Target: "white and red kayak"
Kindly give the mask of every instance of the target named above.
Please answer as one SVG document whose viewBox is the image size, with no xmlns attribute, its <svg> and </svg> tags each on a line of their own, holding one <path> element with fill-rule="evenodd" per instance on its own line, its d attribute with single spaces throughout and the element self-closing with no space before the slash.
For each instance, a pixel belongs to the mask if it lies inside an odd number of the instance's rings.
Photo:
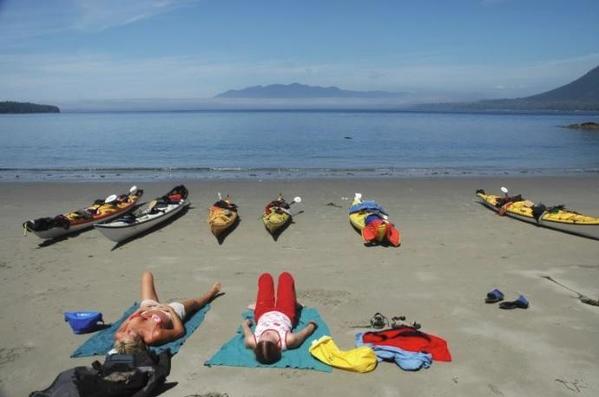
<svg viewBox="0 0 599 397">
<path fill-rule="evenodd" d="M 166 194 L 156 199 L 132 212 L 111 221 L 99 223 L 94 225 L 95 229 L 99 231 L 107 238 L 115 242 L 122 242 L 151 229 L 167 221 L 179 213 L 189 204 L 188 197 L 188 191 L 185 186 L 181 185 L 174 188 Z"/>
</svg>

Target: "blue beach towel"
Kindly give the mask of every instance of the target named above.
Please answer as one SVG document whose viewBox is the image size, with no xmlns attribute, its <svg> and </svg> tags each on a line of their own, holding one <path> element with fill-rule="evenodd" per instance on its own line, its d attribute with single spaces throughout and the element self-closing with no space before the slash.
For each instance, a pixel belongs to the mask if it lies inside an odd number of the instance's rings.
<svg viewBox="0 0 599 397">
<path fill-rule="evenodd" d="M 428 369 L 432 363 L 432 354 L 421 352 L 412 352 L 392 346 L 378 345 L 363 342 L 363 338 L 364 332 L 361 332 L 357 334 L 356 333 L 355 342 L 356 347 L 367 346 L 374 350 L 377 357 L 378 361 L 385 361 L 394 362 L 402 369 L 408 371 L 417 371 L 422 368 Z"/>
<path fill-rule="evenodd" d="M 71 357 L 84 357 L 107 354 L 112 349 L 114 342 L 114 335 L 124 320 L 126 320 L 133 312 L 139 308 L 139 304 L 136 302 L 128 309 L 124 313 L 120 319 L 107 328 L 93 335 L 72 353 Z M 210 305 L 208 304 L 187 319 L 184 324 L 185 328 L 185 334 L 181 338 L 163 345 L 150 347 L 150 349 L 158 354 L 164 350 L 169 349 L 173 355 L 177 353 L 188 337 L 197 329 L 204 319 L 206 312 L 210 309 Z"/>
<path fill-rule="evenodd" d="M 329 328 L 321 317 L 316 309 L 312 308 L 302 308 L 298 324 L 295 329 L 302 329 L 311 321 L 317 322 L 318 327 L 314 333 L 304 341 L 302 345 L 297 348 L 284 351 L 281 360 L 271 365 L 260 364 L 255 358 L 253 351 L 245 347 L 244 342 L 243 332 L 240 325 L 235 336 L 222 346 L 217 353 L 203 364 L 207 366 L 220 365 L 242 367 L 294 368 L 301 369 L 310 369 L 325 372 L 333 372 L 331 367 L 317 360 L 309 353 L 309 349 L 311 341 L 325 335 L 330 335 Z M 247 310 L 241 314 L 244 319 L 249 319 L 253 320 L 254 316 L 252 310 Z"/>
</svg>

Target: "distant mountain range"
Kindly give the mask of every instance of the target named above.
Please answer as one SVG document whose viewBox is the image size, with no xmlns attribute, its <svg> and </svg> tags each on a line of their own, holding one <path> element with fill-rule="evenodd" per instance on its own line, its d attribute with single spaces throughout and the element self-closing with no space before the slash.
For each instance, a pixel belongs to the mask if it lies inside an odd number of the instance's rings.
<svg viewBox="0 0 599 397">
<path fill-rule="evenodd" d="M 286 85 L 284 84 L 275 84 L 263 86 L 254 86 L 238 90 L 230 90 L 215 96 L 215 98 L 263 98 L 270 99 L 315 98 L 396 98 L 405 96 L 407 93 L 401 93 L 382 91 L 359 91 L 345 90 L 334 86 L 328 87 L 313 86 L 296 83 Z"/>
<path fill-rule="evenodd" d="M 433 103 L 447 100 L 431 97 L 427 99 L 422 93 L 415 93 L 380 91 L 355 91 L 332 87 L 311 86 L 298 83 L 255 86 L 237 90 L 230 90 L 210 98 L 168 99 L 153 98 L 139 99 L 95 100 L 62 103 L 61 107 L 68 111 L 183 111 L 206 110 L 338 110 L 399 111 L 403 110 L 414 111 L 476 112 L 503 111 L 599 111 L 599 67 L 595 67 L 577 80 L 555 89 L 539 94 L 521 98 L 484 100 L 473 102 L 453 102 Z M 0 102 L 0 113 L 57 113 L 61 111 L 57 106 L 18 102 Z"/>
<path fill-rule="evenodd" d="M 28 113 L 60 113 L 60 109 L 56 106 L 48 105 L 44 105 L 25 102 L 3 101 L 5 102 L 0 102 L 0 114 L 4 113 L 5 114 L 11 113 L 15 114 Z"/>
<path fill-rule="evenodd" d="M 445 103 L 416 105 L 418 109 L 451 111 L 468 110 L 479 110 L 483 111 L 496 110 L 521 110 L 525 111 L 538 110 L 571 111 L 575 110 L 590 111 L 599 111 L 599 65 L 576 80 L 558 88 L 539 94 L 523 98 L 507 99 L 484 100 L 475 102 L 465 103 Z"/>
<path fill-rule="evenodd" d="M 374 91 L 354 91 L 341 89 L 337 87 L 329 87 L 311 86 L 297 83 L 289 84 L 275 84 L 263 86 L 255 86 L 237 90 L 230 90 L 215 96 L 216 99 L 250 100 L 256 99 L 255 106 L 262 100 L 294 101 L 326 99 L 331 101 L 322 105 L 334 108 L 345 106 L 343 100 L 364 100 L 359 103 L 353 103 L 359 107 L 373 107 L 403 109 L 441 111 L 572 111 L 576 110 L 589 111 L 599 111 L 599 65 L 577 80 L 560 87 L 540 94 L 521 98 L 484 100 L 473 102 L 461 102 L 409 104 L 413 100 L 408 93 L 402 92 Z M 308 102 L 298 103 L 299 108 L 306 106 Z M 287 102 L 287 106 L 293 108 L 293 102 Z M 276 102 L 271 101 L 270 105 L 276 106 Z"/>
</svg>

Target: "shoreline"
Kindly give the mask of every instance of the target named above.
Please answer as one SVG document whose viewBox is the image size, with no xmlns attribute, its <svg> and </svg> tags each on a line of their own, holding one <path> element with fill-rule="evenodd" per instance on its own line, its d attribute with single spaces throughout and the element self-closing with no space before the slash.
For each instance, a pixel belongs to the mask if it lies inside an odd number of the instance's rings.
<svg viewBox="0 0 599 397">
<path fill-rule="evenodd" d="M 189 212 L 162 228 L 117 248 L 94 229 L 41 248 L 35 235 L 23 236 L 21 223 L 27 219 L 53 215 L 88 204 L 97 198 L 128 189 L 131 182 L 0 182 L 0 216 L 5 226 L 0 232 L 0 275 L 2 279 L 0 319 L 0 396 L 22 395 L 47 387 L 61 370 L 80 365 L 89 365 L 95 358 L 69 359 L 70 353 L 90 335 L 73 335 L 61 315 L 66 310 L 100 310 L 107 322 L 115 320 L 139 295 L 139 277 L 144 269 L 154 272 L 159 296 L 165 300 L 203 293 L 214 281 L 222 281 L 225 294 L 213 302 L 205 320 L 174 357 L 168 382 L 177 382 L 176 386 L 162 394 L 166 397 L 218 392 L 236 396 L 265 396 L 304 393 L 329 396 L 418 394 L 474 396 L 487 395 L 532 395 L 561 396 L 571 392 L 568 387 L 580 386 L 580 396 L 595 395 L 599 389 L 596 334 L 599 324 L 599 308 L 579 303 L 574 294 L 541 278 L 545 274 L 590 297 L 597 298 L 599 242 L 500 217 L 476 202 L 475 190 L 499 191 L 499 186 L 507 185 L 511 192 L 548 205 L 563 203 L 575 210 L 599 217 L 599 176 L 567 177 L 502 177 L 279 180 L 212 181 L 172 180 L 137 183 L 145 192 L 143 201 L 150 201 L 182 181 L 189 189 L 191 205 Z M 352 348 L 357 324 L 365 324 L 376 311 L 390 316 L 402 315 L 423 325 L 422 330 L 446 339 L 454 359 L 451 363 L 433 363 L 432 368 L 409 374 L 391 363 L 382 363 L 370 374 L 357 374 L 336 370 L 329 374 L 290 369 L 263 369 L 202 366 L 236 332 L 244 307 L 254 299 L 257 277 L 262 271 L 277 273 L 290 270 L 296 278 L 298 298 L 305 306 L 317 308 L 342 351 Z M 362 192 L 365 199 L 376 199 L 387 210 L 403 236 L 400 248 L 363 247 L 360 236 L 350 227 L 346 212 L 354 192 Z M 298 194 L 304 198 L 294 223 L 274 243 L 258 219 L 265 204 L 281 191 L 288 199 Z M 231 194 L 240 211 L 241 223 L 220 246 L 211 234 L 205 219 L 218 191 Z M 485 294 L 495 287 L 503 291 L 509 301 L 524 293 L 532 305 L 526 310 L 505 311 L 484 303 Z"/>
<path fill-rule="evenodd" d="M 561 177 L 575 178 L 599 176 L 599 168 L 541 169 L 514 169 L 430 168 L 392 168 L 346 169 L 318 168 L 304 169 L 303 168 L 277 168 L 255 169 L 231 168 L 214 169 L 210 168 L 147 168 L 127 169 L 103 168 L 77 169 L 0 169 L 0 183 L 39 182 L 69 183 L 90 182 L 109 183 L 135 181 L 149 183 L 185 180 L 196 182 L 223 181 L 253 181 L 258 182 L 288 180 L 306 181 L 315 180 L 375 179 L 380 180 L 392 179 L 404 180 L 426 178 L 436 179 L 449 178 L 463 179 L 474 178 L 500 178 Z"/>
</svg>

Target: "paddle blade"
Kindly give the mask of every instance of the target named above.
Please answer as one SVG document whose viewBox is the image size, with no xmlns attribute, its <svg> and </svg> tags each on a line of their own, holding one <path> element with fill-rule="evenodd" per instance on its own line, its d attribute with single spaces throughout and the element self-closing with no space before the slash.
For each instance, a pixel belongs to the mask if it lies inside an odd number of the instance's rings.
<svg viewBox="0 0 599 397">
<path fill-rule="evenodd" d="M 302 201 L 301 197 L 300 196 L 296 196 L 293 200 L 293 203 L 301 203 Z"/>
<path fill-rule="evenodd" d="M 130 189 L 129 191 L 131 194 L 135 194 L 138 190 L 137 186 L 135 185 L 133 185 Z"/>
<path fill-rule="evenodd" d="M 504 186 L 503 185 L 500 189 L 504 194 L 508 194 L 509 190 Z"/>
<path fill-rule="evenodd" d="M 354 196 L 354 200 L 361 200 L 362 196 L 362 193 L 360 193 L 356 192 Z"/>
<path fill-rule="evenodd" d="M 109 196 L 105 199 L 105 203 L 110 203 L 114 202 L 117 198 L 117 195 L 113 194 Z"/>
</svg>

